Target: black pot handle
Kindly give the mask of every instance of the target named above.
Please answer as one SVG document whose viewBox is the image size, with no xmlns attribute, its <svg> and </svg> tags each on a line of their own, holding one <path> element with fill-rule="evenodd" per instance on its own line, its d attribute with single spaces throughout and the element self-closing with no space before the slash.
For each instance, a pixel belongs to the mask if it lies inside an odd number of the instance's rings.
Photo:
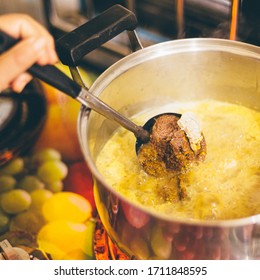
<svg viewBox="0 0 260 280">
<path fill-rule="evenodd" d="M 62 63 L 69 66 L 77 66 L 78 64 L 85 55 L 92 51 L 116 36 L 126 30 L 130 31 L 135 29 L 137 25 L 137 21 L 136 17 L 132 12 L 120 5 L 115 5 L 110 8 L 94 18 L 65 35 L 60 38 L 56 41 L 56 46 L 59 57 Z"/>
</svg>

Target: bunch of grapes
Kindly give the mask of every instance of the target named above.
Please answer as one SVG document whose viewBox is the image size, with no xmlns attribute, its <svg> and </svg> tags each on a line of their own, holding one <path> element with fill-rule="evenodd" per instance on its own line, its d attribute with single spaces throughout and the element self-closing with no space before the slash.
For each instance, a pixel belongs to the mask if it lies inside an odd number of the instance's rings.
<svg viewBox="0 0 260 280">
<path fill-rule="evenodd" d="M 50 198 L 55 193 L 61 192 L 63 189 L 63 179 L 67 176 L 68 168 L 61 158 L 61 154 L 56 150 L 51 148 L 46 148 L 32 152 L 29 156 L 15 158 L 6 165 L 0 168 L 0 235 L 10 231 L 24 231 L 36 235 L 45 222 L 42 213 L 42 206 L 46 200 Z"/>
</svg>

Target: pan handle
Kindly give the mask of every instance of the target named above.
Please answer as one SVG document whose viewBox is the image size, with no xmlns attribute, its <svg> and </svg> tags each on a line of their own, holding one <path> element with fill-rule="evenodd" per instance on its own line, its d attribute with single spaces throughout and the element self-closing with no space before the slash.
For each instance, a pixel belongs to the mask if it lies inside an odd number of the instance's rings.
<svg viewBox="0 0 260 280">
<path fill-rule="evenodd" d="M 120 5 L 114 5 L 96 17 L 87 22 L 65 35 L 60 38 L 56 42 L 56 46 L 59 57 L 62 63 L 69 66 L 77 66 L 78 64 L 85 55 L 92 51 L 116 36 L 126 30 L 132 31 L 136 28 L 137 24 L 137 20 L 135 15 L 129 10 Z"/>
</svg>

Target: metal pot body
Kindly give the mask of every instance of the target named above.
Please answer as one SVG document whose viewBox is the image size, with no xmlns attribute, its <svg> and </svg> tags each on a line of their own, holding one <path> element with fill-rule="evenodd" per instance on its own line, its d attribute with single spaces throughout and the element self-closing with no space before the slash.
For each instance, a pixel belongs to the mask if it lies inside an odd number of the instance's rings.
<svg viewBox="0 0 260 280">
<path fill-rule="evenodd" d="M 196 101 L 206 99 L 212 99 L 240 104 L 260 111 L 260 48 L 242 43 L 218 39 L 185 39 L 163 43 L 137 51 L 113 65 L 100 76 L 90 89 L 92 93 L 98 96 L 112 107 L 128 117 L 138 114 L 147 108 L 159 108 L 176 101 Z M 117 128 L 117 124 L 86 108 L 82 108 L 78 120 L 78 130 L 80 142 L 84 156 L 93 174 L 94 180 L 94 194 L 99 215 L 103 224 L 111 239 L 126 253 L 131 257 L 141 259 L 260 259 L 260 215 L 237 220 L 215 221 L 193 221 L 179 220 L 148 211 L 115 191 L 106 181 L 99 172 L 95 164 L 99 151 Z"/>
</svg>

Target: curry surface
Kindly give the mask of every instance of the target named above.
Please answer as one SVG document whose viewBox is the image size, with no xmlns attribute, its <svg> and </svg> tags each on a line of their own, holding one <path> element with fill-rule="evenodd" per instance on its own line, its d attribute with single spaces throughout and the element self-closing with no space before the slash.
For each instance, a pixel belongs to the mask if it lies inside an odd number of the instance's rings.
<svg viewBox="0 0 260 280">
<path fill-rule="evenodd" d="M 161 178 L 156 178 L 145 173 L 139 165 L 135 151 L 135 138 L 132 133 L 120 128 L 105 145 L 98 156 L 96 164 L 98 169 L 108 183 L 129 200 L 163 214 L 178 218 L 213 220 L 233 219 L 245 217 L 260 213 L 260 112 L 238 105 L 216 101 L 207 100 L 196 102 L 170 104 L 160 110 L 167 112 L 171 111 L 181 113 L 190 111 L 197 115 L 201 122 L 201 126 L 207 143 L 207 154 L 205 162 L 195 165 L 186 172 L 176 177 L 169 176 Z M 141 125 L 150 117 L 159 113 L 154 110 L 135 117 L 133 121 Z M 176 194 L 177 184 L 186 190 L 186 197 L 180 201 Z"/>
</svg>

